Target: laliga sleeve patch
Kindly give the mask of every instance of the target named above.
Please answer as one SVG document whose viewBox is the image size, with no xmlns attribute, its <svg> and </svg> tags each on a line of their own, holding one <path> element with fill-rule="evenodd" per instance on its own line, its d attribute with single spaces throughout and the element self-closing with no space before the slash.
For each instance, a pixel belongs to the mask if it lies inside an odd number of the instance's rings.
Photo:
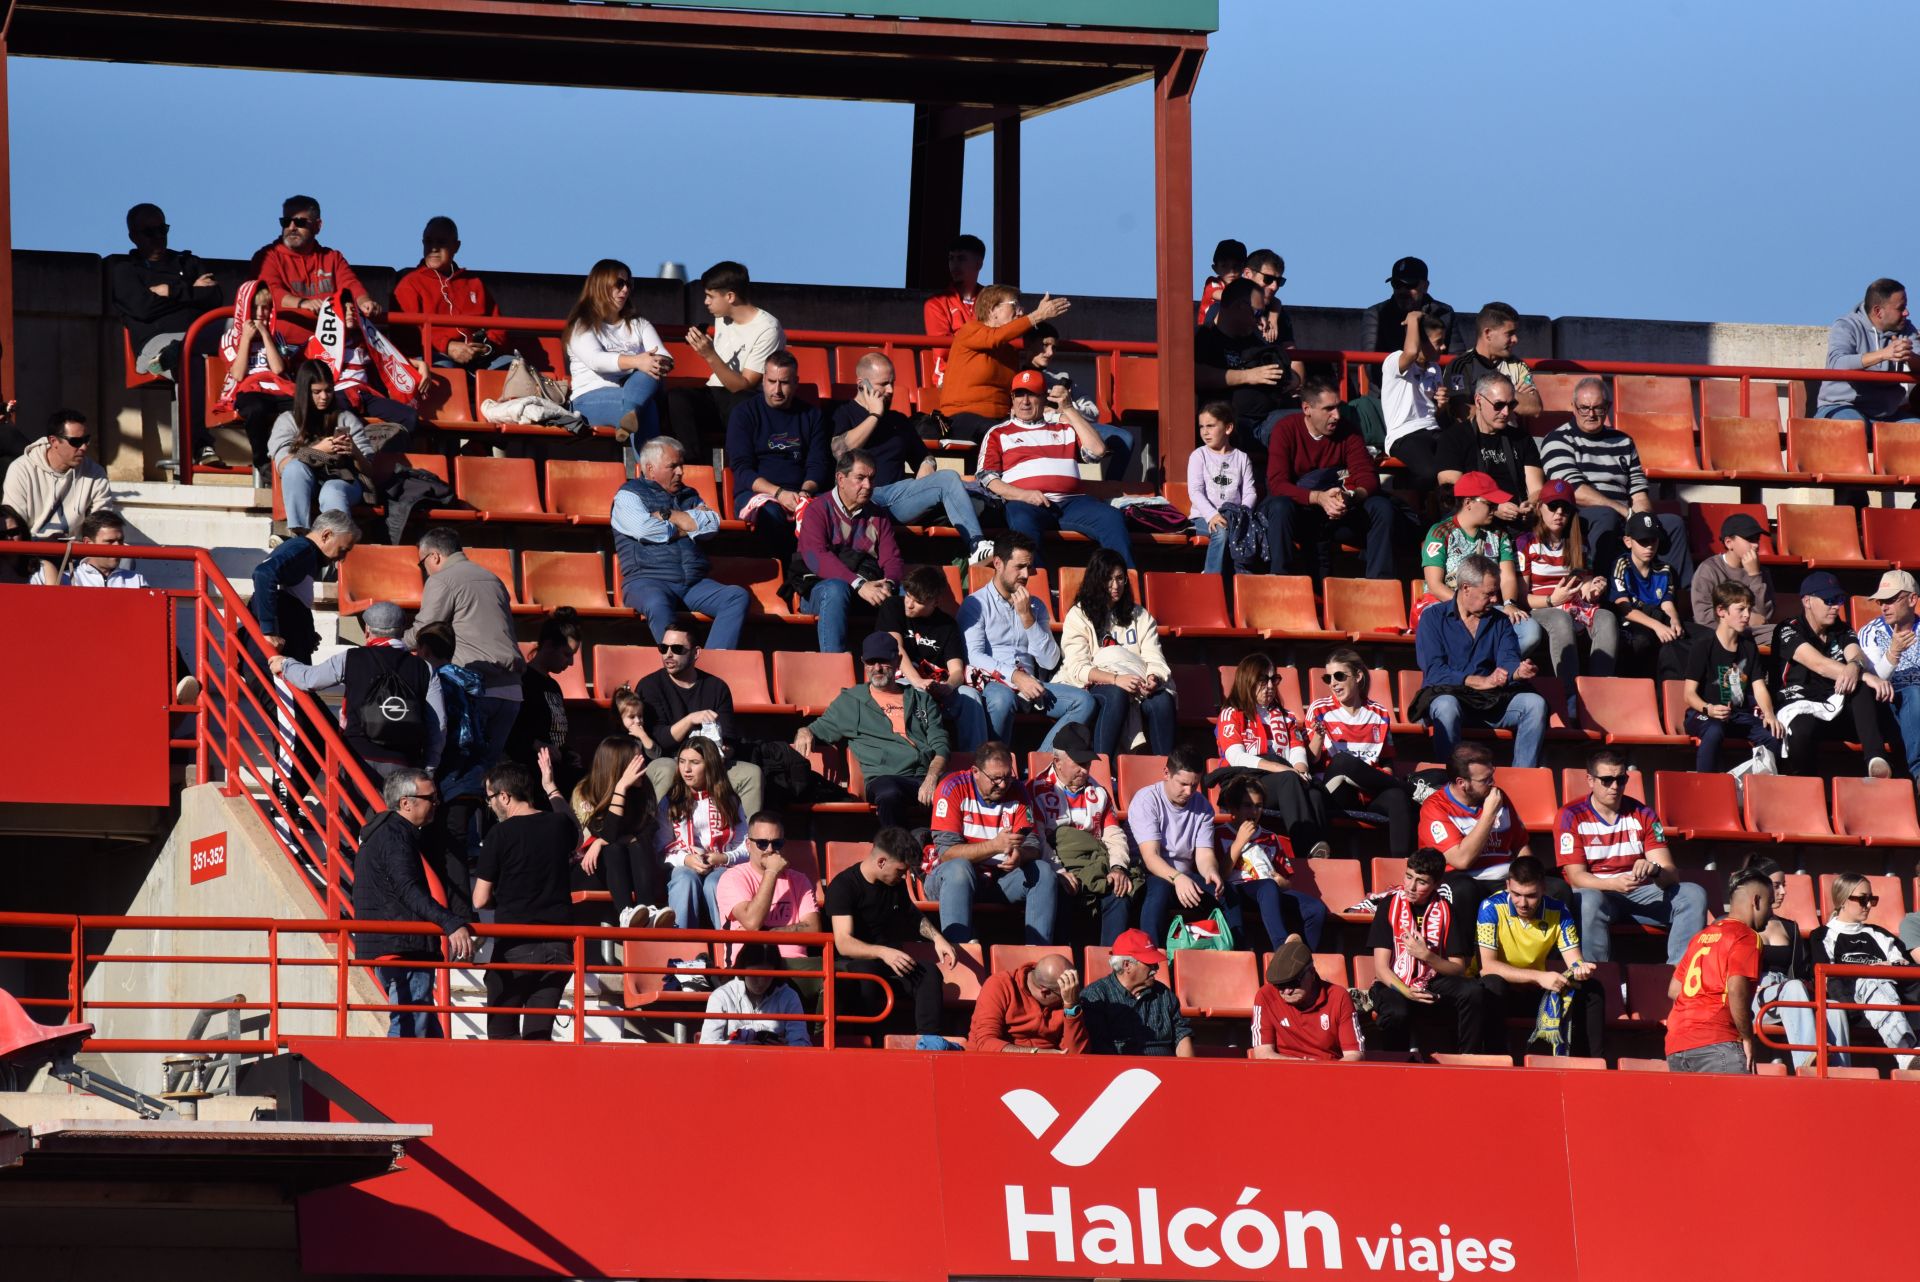
<svg viewBox="0 0 1920 1282">
<path fill-rule="evenodd" d="M 1430 826 L 1430 832 L 1435 842 L 1440 843 L 1445 841 L 1447 836 L 1447 828 L 1443 822 L 1436 820 Z"/>
<path fill-rule="evenodd" d="M 1575 838 L 1573 833 L 1569 831 L 1560 834 L 1559 853 L 1563 855 L 1569 855 L 1574 852 L 1575 844 Z"/>
</svg>

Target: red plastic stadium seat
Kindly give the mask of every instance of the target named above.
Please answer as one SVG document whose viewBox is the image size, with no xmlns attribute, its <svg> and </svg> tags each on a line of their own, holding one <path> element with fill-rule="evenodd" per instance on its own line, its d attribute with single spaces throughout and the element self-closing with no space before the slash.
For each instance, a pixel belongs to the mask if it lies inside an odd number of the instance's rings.
<svg viewBox="0 0 1920 1282">
<path fill-rule="evenodd" d="M 682 476 L 683 484 L 696 490 L 700 495 L 703 503 L 721 517 L 723 528 L 744 529 L 744 523 L 735 522 L 729 524 L 732 510 L 730 506 L 722 507 L 722 500 L 714 468 L 709 465 L 688 465 L 683 468 Z"/>
<path fill-rule="evenodd" d="M 1861 843 L 1858 837 L 1835 834 L 1829 826 L 1827 798 L 1822 780 L 1813 777 L 1755 776 L 1746 778 L 1744 792 L 1744 811 L 1747 827 L 1757 833 L 1770 834 L 1775 841 L 1785 843 L 1857 846 Z M 1901 784 L 1910 796 L 1911 786 Z"/>
<path fill-rule="evenodd" d="M 1551 1069 L 1565 1071 L 1606 1071 L 1608 1066 L 1604 1058 L 1573 1056 L 1561 1056 L 1549 1054 L 1528 1054 L 1523 1057 L 1523 1067 L 1535 1069 Z"/>
<path fill-rule="evenodd" d="M 1576 682 L 1584 724 L 1603 733 L 1609 744 L 1684 745 L 1690 742 L 1686 736 L 1668 734 L 1660 723 L 1659 706 L 1651 679 L 1618 677 L 1605 678 L 1580 675 Z"/>
<path fill-rule="evenodd" d="M 1549 832 L 1554 826 L 1560 805 L 1555 789 L 1552 771 L 1544 766 L 1528 768 L 1501 766 L 1495 769 L 1495 783 L 1513 806 L 1523 825 L 1531 832 Z"/>
<path fill-rule="evenodd" d="M 1866 424 L 1860 420 L 1791 418 L 1787 424 L 1788 467 L 1792 470 L 1812 474 L 1818 484 L 1874 485 L 1885 480 L 1874 475 L 1869 460 Z"/>
<path fill-rule="evenodd" d="M 1916 816 L 1914 788 L 1906 779 L 1878 779 L 1837 776 L 1833 779 L 1831 816 L 1834 832 L 1860 837 L 1866 846 L 1920 846 L 1920 817 Z"/>
<path fill-rule="evenodd" d="M 1617 426 L 1634 441 L 1647 474 L 1652 479 L 1700 481 L 1721 479 L 1721 472 L 1701 468 L 1695 448 L 1694 422 L 1691 414 L 1659 413 L 1623 413 L 1616 415 Z"/>
<path fill-rule="evenodd" d="M 1877 423 L 1874 429 L 1873 454 L 1873 470 L 1879 476 L 1898 483 L 1915 484 L 1920 478 L 1920 423 Z"/>
<path fill-rule="evenodd" d="M 1174 988 L 1185 1013 L 1191 1016 L 1242 1018 L 1249 1016 L 1260 981 L 1254 952 L 1193 949 L 1182 951 L 1173 958 Z"/>
<path fill-rule="evenodd" d="M 409 610 L 417 609 L 420 603 L 423 585 L 417 549 L 411 546 L 397 547 L 357 543 L 341 562 L 339 572 L 339 612 L 344 615 L 357 615 L 375 600 L 386 600 Z"/>
<path fill-rule="evenodd" d="M 1158 622 L 1161 630 L 1177 637 L 1233 636 L 1238 630 L 1228 615 L 1225 599 L 1223 575 L 1194 573 L 1150 572 L 1145 575 L 1146 607 Z"/>
<path fill-rule="evenodd" d="M 467 374 L 464 370 L 435 368 L 422 390 L 417 405 L 420 418 L 434 422 L 461 423 L 473 421 L 475 416 L 469 395 Z"/>
<path fill-rule="evenodd" d="M 1166 776 L 1166 757 L 1152 754 L 1121 754 L 1118 759 L 1117 804 L 1123 811 L 1127 807 L 1133 795 L 1139 790 L 1164 780 Z"/>
<path fill-rule="evenodd" d="M 1362 952 L 1351 957 L 1352 985 L 1363 990 L 1370 988 L 1376 980 L 1375 962 L 1371 952 Z"/>
<path fill-rule="evenodd" d="M 1539 373 L 1534 375 L 1535 386 L 1540 394 L 1544 411 L 1567 415 L 1571 414 L 1574 390 L 1581 381 L 1588 376 L 1579 374 L 1561 374 Z"/>
<path fill-rule="evenodd" d="M 1191 517 L 1192 511 L 1190 488 L 1187 483 L 1182 481 L 1167 481 L 1162 488 L 1163 497 L 1183 515 Z"/>
<path fill-rule="evenodd" d="M 830 841 L 825 844 L 825 879 L 830 882 L 843 871 L 860 863 L 865 857 L 870 848 L 870 843 L 849 841 Z"/>
<path fill-rule="evenodd" d="M 237 416 L 230 408 L 224 410 L 217 403 L 226 376 L 228 364 L 218 354 L 207 356 L 202 371 L 202 424 L 210 428 L 238 421 Z"/>
<path fill-rule="evenodd" d="M 1654 963 L 1630 963 L 1623 967 L 1626 976 L 1628 1016 L 1633 1020 L 1649 1023 L 1663 1023 L 1671 1007 L 1672 1000 L 1666 993 L 1672 977 L 1672 968 L 1664 964 Z"/>
<path fill-rule="evenodd" d="M 1267 639 L 1332 641 L 1345 638 L 1343 633 L 1322 628 L 1311 578 L 1304 576 L 1240 575 L 1234 579 L 1234 623 L 1239 628 L 1257 631 Z"/>
<path fill-rule="evenodd" d="M 1400 888 L 1403 884 L 1407 862 L 1405 858 L 1382 856 L 1374 856 L 1370 864 L 1371 894 L 1379 894 Z"/>
<path fill-rule="evenodd" d="M 631 611 L 609 604 L 605 562 L 598 552 L 555 552 L 531 550 L 523 553 L 522 564 L 528 601 L 548 610 L 561 606 L 572 606 L 583 615 L 614 617 L 629 615 Z"/>
<path fill-rule="evenodd" d="M 1072 961 L 1072 950 L 1066 945 L 1039 946 L 1025 945 L 993 944 L 989 952 L 990 974 L 1013 970 L 1023 965 L 1036 962 L 1049 955 L 1057 955 Z"/>
<path fill-rule="evenodd" d="M 810 716 L 818 716 L 839 693 L 854 684 L 855 674 L 850 656 L 844 653 L 828 654 L 798 652 L 781 650 L 772 653 L 773 695 L 779 703 L 800 708 Z"/>
<path fill-rule="evenodd" d="M 1806 474 L 1789 472 L 1781 460 L 1780 431 L 1777 419 L 1730 417 L 1709 417 L 1702 428 L 1702 454 L 1706 466 L 1740 479 L 1807 480 Z"/>
<path fill-rule="evenodd" d="M 1081 978 L 1083 988 L 1110 974 L 1110 948 L 1089 944 L 1083 950 L 1083 964 L 1081 968 Z"/>
<path fill-rule="evenodd" d="M 1740 382 L 1729 379 L 1701 379 L 1699 385 L 1702 414 L 1708 416 L 1746 416 L 1778 419 L 1783 385 L 1777 382 L 1749 381 L 1749 404 L 1743 409 L 1739 402 Z"/>
<path fill-rule="evenodd" d="M 1413 638 L 1409 632 L 1405 599 L 1397 582 L 1377 580 L 1328 578 L 1324 583 L 1326 623 L 1329 629 L 1347 634 L 1357 641 L 1412 643 Z"/>
<path fill-rule="evenodd" d="M 1127 422 L 1130 417 L 1159 416 L 1158 357 L 1117 354 L 1112 360 L 1113 390 L 1110 410 L 1120 422 Z"/>
<path fill-rule="evenodd" d="M 1878 897 L 1878 901 L 1869 912 L 1868 921 L 1891 932 L 1898 932 L 1901 919 L 1905 914 L 1904 893 L 1900 877 L 1888 875 L 1869 875 L 1870 893 Z M 1818 881 L 1819 906 L 1823 913 L 1831 912 L 1831 888 L 1835 874 L 1822 874 Z"/>
<path fill-rule="evenodd" d="M 1616 375 L 1613 380 L 1616 409 L 1621 414 L 1641 414 L 1646 413 L 1683 415 L 1691 418 L 1694 412 L 1690 378 L 1683 376 L 1655 375 Z"/>
<path fill-rule="evenodd" d="M 586 664 L 584 658 L 577 659 L 554 678 L 564 698 L 571 700 L 589 700 L 591 696 L 587 682 Z M 540 644 L 536 640 L 518 643 L 524 659 L 531 661 Z M 577 894 L 586 893 L 604 894 L 607 892 L 573 892 Z"/>
<path fill-rule="evenodd" d="M 812 624 L 813 616 L 794 615 L 789 609 L 782 593 L 784 579 L 779 562 L 772 558 L 750 557 L 712 557 L 710 561 L 710 577 L 716 582 L 747 587 L 753 598 L 749 606 L 749 615 L 785 618 Z"/>
<path fill-rule="evenodd" d="M 1808 565 L 1827 568 L 1857 565 L 1864 561 L 1854 509 L 1842 506 L 1783 504 L 1778 507 L 1778 545 L 1783 555 L 1804 560 Z M 1885 568 L 1886 562 L 1880 562 L 1877 568 Z"/>
<path fill-rule="evenodd" d="M 1584 767 L 1568 767 L 1563 769 L 1561 781 L 1561 794 L 1564 805 L 1587 799 L 1590 794 L 1588 776 Z M 1649 805 L 1654 805 L 1654 798 L 1647 789 L 1646 781 L 1638 767 L 1630 767 L 1626 790 L 1626 795 Z"/>
<path fill-rule="evenodd" d="M 624 993 L 627 1008 L 638 1009 L 658 1004 L 704 1007 L 706 994 L 686 991 L 668 992 L 663 988 L 667 977 L 665 970 L 673 961 L 691 961 L 708 952 L 710 945 L 703 941 L 629 941 L 622 943 L 623 964 L 632 967 L 659 967 L 661 973 L 629 974 L 624 976 Z"/>
<path fill-rule="evenodd" d="M 1920 509 L 1911 508 L 1897 509 L 1869 507 L 1861 510 L 1866 558 L 1883 562 L 1890 561 L 1904 568 L 1920 568 Z"/>
<path fill-rule="evenodd" d="M 1788 873 L 1786 895 L 1777 912 L 1780 917 L 1795 922 L 1803 936 L 1811 934 L 1824 920 L 1823 901 L 1816 901 L 1816 891 L 1812 876 L 1804 873 Z"/>
<path fill-rule="evenodd" d="M 1658 771 L 1655 776 L 1656 810 L 1669 833 L 1693 840 L 1726 840 L 1752 842 L 1764 839 L 1745 827 L 1741 818 L 1735 781 L 1728 775 L 1669 771 Z"/>
<path fill-rule="evenodd" d="M 1324 857 L 1296 861 L 1296 871 L 1291 888 L 1301 893 L 1314 895 L 1334 914 L 1343 914 L 1364 899 L 1366 893 L 1362 878 L 1362 866 L 1356 858 Z"/>
<path fill-rule="evenodd" d="M 1622 1057 L 1615 1061 L 1615 1068 L 1620 1071 L 1665 1073 L 1669 1071 L 1669 1067 L 1665 1059 L 1634 1058 Z"/>
<path fill-rule="evenodd" d="M 1434 1052 L 1430 1057 L 1434 1065 L 1467 1068 L 1514 1068 L 1512 1056 L 1501 1054 L 1454 1052 Z"/>
<path fill-rule="evenodd" d="M 561 522 L 568 518 L 545 510 L 541 504 L 533 459 L 527 458 L 501 459 L 463 455 L 455 459 L 455 489 L 458 496 L 481 513 L 482 519 L 521 522 Z"/>
<path fill-rule="evenodd" d="M 1083 582 L 1084 566 L 1061 566 L 1054 571 L 1062 608 L 1059 615 L 1062 619 L 1077 599 Z M 1143 593 L 1140 572 L 1136 569 L 1127 571 L 1135 602 L 1146 608 L 1147 602 Z M 1168 626 L 1165 617 L 1156 613 L 1156 621 L 1163 630 Z"/>
<path fill-rule="evenodd" d="M 546 464 L 547 511 L 566 516 L 577 524 L 605 524 L 610 520 L 611 501 L 627 479 L 624 466 L 619 462 L 567 459 L 554 459 Z"/>
<path fill-rule="evenodd" d="M 827 349 L 822 347 L 796 346 L 788 349 L 797 360 L 797 380 L 800 386 L 812 390 L 818 402 L 823 404 L 832 398 L 832 377 Z"/>
<path fill-rule="evenodd" d="M 745 714 L 792 712 L 791 708 L 776 703 L 770 695 L 764 658 L 759 650 L 702 650 L 698 657 L 699 668 L 721 680 L 728 686 L 737 712 Z"/>
<path fill-rule="evenodd" d="M 1668 679 L 1660 682 L 1660 692 L 1662 720 L 1669 734 L 1686 736 L 1685 723 L 1685 692 L 1689 683 L 1682 679 Z"/>
<path fill-rule="evenodd" d="M 1691 503 L 1686 506 L 1690 545 L 1698 562 L 1726 550 L 1719 530 L 1727 518 L 1737 512 L 1743 512 L 1755 518 L 1764 532 L 1760 541 L 1762 559 L 1773 556 L 1776 545 L 1771 531 L 1771 520 L 1764 504 Z"/>
<path fill-rule="evenodd" d="M 597 699 L 603 703 L 609 700 L 615 690 L 622 686 L 637 687 L 640 680 L 661 668 L 660 654 L 655 646 L 597 644 L 592 648 L 594 687 Z"/>
<path fill-rule="evenodd" d="M 1215 670 L 1200 664 L 1175 663 L 1170 665 L 1170 679 L 1178 695 L 1176 712 L 1179 721 L 1184 724 L 1203 724 L 1218 711 L 1219 699 L 1213 692 L 1215 681 Z"/>
<path fill-rule="evenodd" d="M 943 1000 L 946 1007 L 969 1005 L 977 999 L 988 974 L 981 944 L 976 941 L 954 945 L 956 964 L 951 970 L 939 970 L 932 945 L 928 943 L 914 943 L 904 949 L 924 965 L 933 966 L 943 981 Z"/>
</svg>

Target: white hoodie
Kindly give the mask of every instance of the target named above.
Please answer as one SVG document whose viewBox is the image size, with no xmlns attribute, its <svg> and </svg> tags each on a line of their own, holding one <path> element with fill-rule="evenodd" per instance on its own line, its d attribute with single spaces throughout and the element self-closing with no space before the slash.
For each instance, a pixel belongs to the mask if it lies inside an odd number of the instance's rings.
<svg viewBox="0 0 1920 1282">
<path fill-rule="evenodd" d="M 41 540 L 72 540 L 87 517 L 113 506 L 109 484 L 103 469 L 90 458 L 64 473 L 52 469 L 45 461 L 51 442 L 44 436 L 30 444 L 24 453 L 8 467 L 0 500 L 24 517 L 30 537 Z"/>
</svg>

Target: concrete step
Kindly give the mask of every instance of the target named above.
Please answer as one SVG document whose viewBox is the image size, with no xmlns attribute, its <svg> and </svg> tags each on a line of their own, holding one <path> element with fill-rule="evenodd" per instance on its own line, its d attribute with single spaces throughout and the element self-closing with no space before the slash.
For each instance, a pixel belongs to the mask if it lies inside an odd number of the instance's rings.
<svg viewBox="0 0 1920 1282">
<path fill-rule="evenodd" d="M 184 485 L 168 482 L 115 482 L 114 499 L 130 525 L 130 543 L 206 548 L 244 600 L 251 593 L 251 572 L 265 556 L 267 540 L 271 532 L 270 493 L 247 485 Z M 162 587 L 183 587 L 192 584 L 192 569 L 187 563 L 147 562 L 141 569 L 151 584 Z"/>
</svg>

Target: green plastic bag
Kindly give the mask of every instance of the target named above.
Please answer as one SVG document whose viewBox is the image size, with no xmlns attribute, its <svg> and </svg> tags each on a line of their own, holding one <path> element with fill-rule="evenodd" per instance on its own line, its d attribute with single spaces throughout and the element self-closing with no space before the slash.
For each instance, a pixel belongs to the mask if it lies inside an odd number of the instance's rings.
<svg viewBox="0 0 1920 1282">
<path fill-rule="evenodd" d="M 1231 951 L 1234 946 L 1232 933 L 1222 910 L 1216 908 L 1209 917 L 1191 923 L 1183 917 L 1176 917 L 1169 930 L 1165 951 L 1170 954 L 1183 950 Z"/>
</svg>

